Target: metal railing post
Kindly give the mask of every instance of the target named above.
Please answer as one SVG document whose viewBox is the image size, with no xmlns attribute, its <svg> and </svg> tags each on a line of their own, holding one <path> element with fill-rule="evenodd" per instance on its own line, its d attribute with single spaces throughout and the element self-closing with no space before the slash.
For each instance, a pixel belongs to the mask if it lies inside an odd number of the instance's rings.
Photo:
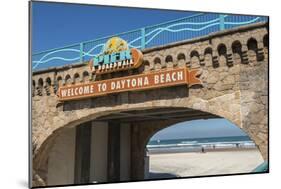
<svg viewBox="0 0 281 189">
<path fill-rule="evenodd" d="M 225 29 L 224 20 L 224 15 L 222 14 L 219 15 L 220 25 L 220 30 L 224 30 Z"/>
<path fill-rule="evenodd" d="M 141 49 L 145 49 L 145 28 L 141 28 Z"/>
<path fill-rule="evenodd" d="M 84 45 L 83 43 L 80 43 L 80 63 L 83 63 L 84 58 L 83 60 Z"/>
</svg>

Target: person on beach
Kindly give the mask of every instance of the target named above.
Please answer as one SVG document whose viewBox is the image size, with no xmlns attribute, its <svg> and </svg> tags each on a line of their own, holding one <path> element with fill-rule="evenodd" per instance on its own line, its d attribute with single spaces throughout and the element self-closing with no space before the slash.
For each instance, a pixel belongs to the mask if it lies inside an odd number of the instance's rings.
<svg viewBox="0 0 281 189">
<path fill-rule="evenodd" d="M 201 152 L 204 153 L 205 153 L 205 150 L 203 146 L 201 148 Z"/>
</svg>

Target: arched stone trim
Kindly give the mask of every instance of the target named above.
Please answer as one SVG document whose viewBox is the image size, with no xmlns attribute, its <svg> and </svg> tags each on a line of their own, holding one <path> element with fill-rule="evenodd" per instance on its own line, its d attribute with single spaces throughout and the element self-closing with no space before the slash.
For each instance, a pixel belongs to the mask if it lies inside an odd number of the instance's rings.
<svg viewBox="0 0 281 189">
<path fill-rule="evenodd" d="M 190 58 L 191 64 L 191 68 L 199 68 L 200 67 L 200 63 L 199 52 L 196 50 L 194 50 L 190 52 Z"/>
<path fill-rule="evenodd" d="M 217 48 L 218 56 L 218 61 L 220 66 L 228 65 L 227 52 L 227 48 L 225 44 L 224 43 L 220 43 Z"/>
<path fill-rule="evenodd" d="M 73 79 L 75 84 L 77 84 L 81 82 L 80 76 L 79 73 L 75 73 L 74 75 L 74 79 Z"/>
<path fill-rule="evenodd" d="M 257 40 L 254 38 L 252 37 L 247 40 L 247 44 L 248 50 L 251 50 L 256 51 L 257 49 Z"/>
<path fill-rule="evenodd" d="M 38 97 L 39 96 L 43 96 L 43 89 L 44 83 L 42 78 L 40 78 L 38 79 L 37 92 Z"/>
<path fill-rule="evenodd" d="M 150 62 L 147 60 L 145 60 L 143 61 L 144 69 L 145 72 L 150 71 Z"/>
<path fill-rule="evenodd" d="M 35 95 L 36 89 L 36 84 L 35 80 L 32 80 L 32 97 L 36 96 Z"/>
<path fill-rule="evenodd" d="M 185 53 L 180 53 L 177 55 L 177 59 L 178 61 L 182 60 L 186 60 L 186 58 L 184 54 Z"/>
<path fill-rule="evenodd" d="M 267 31 L 264 27 L 263 29 L 260 29 L 259 32 L 255 31 L 256 32 L 252 31 L 251 31 L 247 38 L 247 39 L 252 38 L 253 38 L 257 41 L 258 45 L 259 43 L 263 43 L 263 36 L 269 33 Z"/>
<path fill-rule="evenodd" d="M 171 55 L 167 55 L 165 59 L 165 61 L 166 63 L 173 62 L 173 57 Z"/>
<path fill-rule="evenodd" d="M 264 44 L 262 35 L 257 35 L 253 37 L 257 40 L 257 61 L 263 61 L 265 57 Z"/>
<path fill-rule="evenodd" d="M 242 46 L 241 48 L 242 54 L 242 62 L 240 63 L 244 64 L 248 64 L 249 62 L 249 56 L 247 42 L 247 38 L 241 38 L 243 39 L 239 40 Z"/>
<path fill-rule="evenodd" d="M 215 68 L 226 65 L 226 66 L 231 67 L 233 66 L 233 55 L 231 47 L 232 38 L 230 37 L 224 37 L 220 39 L 218 38 L 217 38 L 212 41 L 213 45 L 212 44 L 213 50 L 213 67 Z"/>
<path fill-rule="evenodd" d="M 154 63 L 157 64 L 161 64 L 161 59 L 159 57 L 155 57 L 154 59 Z"/>
<path fill-rule="evenodd" d="M 57 79 L 57 85 L 59 86 L 63 86 L 64 83 L 63 82 L 62 76 L 58 76 Z"/>
<path fill-rule="evenodd" d="M 161 68 L 161 66 L 162 62 L 160 57 L 156 56 L 153 60 L 155 70 L 160 70 Z"/>
<path fill-rule="evenodd" d="M 238 63 L 243 63 L 244 59 L 243 61 L 242 50 L 242 45 L 240 41 L 239 40 L 235 40 L 235 42 L 234 40 L 231 46 L 233 54 L 234 60 L 234 62 L 240 64 Z"/>
<path fill-rule="evenodd" d="M 207 47 L 206 49 L 205 47 L 204 54 L 204 60 L 205 66 L 209 67 L 213 65 L 213 58 L 212 53 L 213 55 L 213 49 L 211 47 Z"/>
<path fill-rule="evenodd" d="M 268 34 L 265 34 L 263 37 L 263 44 L 264 50 L 263 48 L 264 52 L 264 56 L 266 56 L 263 58 L 267 60 L 268 58 L 269 42 L 269 38 Z"/>
<path fill-rule="evenodd" d="M 249 61 L 250 63 L 254 63 L 254 62 L 259 60 L 258 55 L 259 57 L 258 52 L 258 44 L 256 39 L 252 37 L 247 40 L 248 53 Z"/>
<path fill-rule="evenodd" d="M 88 72 L 86 71 L 84 71 L 83 74 L 82 78 L 83 82 L 86 82 L 90 80 L 90 77 Z"/>
<path fill-rule="evenodd" d="M 165 58 L 165 62 L 166 63 L 162 64 L 162 69 L 163 67 L 172 68 L 173 67 L 174 61 L 173 56 L 171 55 L 167 55 Z M 163 66 L 164 65 L 166 66 Z"/>
<path fill-rule="evenodd" d="M 177 54 L 177 62 L 180 68 L 181 67 L 185 67 L 186 65 L 186 57 L 184 53 L 180 52 Z"/>
<path fill-rule="evenodd" d="M 186 67 L 187 65 L 187 60 L 188 58 L 186 54 L 186 49 L 184 48 L 179 48 L 178 50 L 173 52 L 173 65 L 171 66 L 176 67 Z"/>
<path fill-rule="evenodd" d="M 65 77 L 65 85 L 69 85 L 73 83 L 73 82 L 70 75 L 68 73 Z"/>
<path fill-rule="evenodd" d="M 52 86 L 52 82 L 50 78 L 51 77 L 47 77 L 45 81 L 45 86 L 44 86 L 47 96 L 49 96 L 52 92 L 53 94 Z"/>
<path fill-rule="evenodd" d="M 53 87 L 54 91 L 54 94 L 56 94 L 59 88 L 59 87 L 63 85 L 63 80 L 61 76 L 59 74 L 59 77 L 58 75 L 54 81 Z"/>
</svg>

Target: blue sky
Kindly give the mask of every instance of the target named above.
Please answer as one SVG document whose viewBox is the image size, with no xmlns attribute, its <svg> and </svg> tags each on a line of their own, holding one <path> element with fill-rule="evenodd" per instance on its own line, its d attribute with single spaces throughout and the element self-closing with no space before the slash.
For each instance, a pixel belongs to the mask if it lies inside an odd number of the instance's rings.
<svg viewBox="0 0 281 189">
<path fill-rule="evenodd" d="M 171 139 L 192 138 L 218 137 L 233 136 L 239 136 L 246 135 L 243 131 L 234 124 L 229 121 L 225 119 L 208 119 L 206 120 L 197 120 L 184 122 L 176 124 L 165 129 L 161 130 L 152 137 L 151 140 L 166 139 Z"/>
<path fill-rule="evenodd" d="M 195 12 L 172 11 L 162 10 L 145 9 L 98 6 L 91 6 L 87 5 L 54 3 L 38 2 L 33 2 L 32 7 L 32 53 L 59 47 L 75 43 L 79 43 L 83 41 L 92 40 L 101 37 L 140 28 L 145 26 L 152 25 L 196 14 Z M 193 137 L 228 136 L 245 135 L 242 131 L 228 121 L 223 119 L 190 121 L 187 123 L 182 123 L 177 126 L 167 128 L 158 133 L 155 137 L 174 138 L 180 137 L 184 134 L 186 138 Z"/>
<path fill-rule="evenodd" d="M 189 16 L 196 13 L 192 12 L 172 11 L 162 10 L 130 8 L 113 7 L 92 5 L 91 6 L 87 5 L 54 3 L 38 2 L 33 2 L 32 7 L 32 52 L 35 53 L 41 51 L 72 44 L 94 39 L 118 33 L 132 30 L 151 25 L 157 24 L 179 18 Z"/>
</svg>

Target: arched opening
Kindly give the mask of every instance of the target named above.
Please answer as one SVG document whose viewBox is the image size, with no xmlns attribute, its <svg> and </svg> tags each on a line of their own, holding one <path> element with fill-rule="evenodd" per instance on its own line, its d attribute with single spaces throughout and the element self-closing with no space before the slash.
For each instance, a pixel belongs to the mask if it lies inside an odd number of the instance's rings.
<svg viewBox="0 0 281 189">
<path fill-rule="evenodd" d="M 264 49 L 264 58 L 267 59 L 268 59 L 268 55 L 269 45 L 269 37 L 267 33 L 263 38 L 263 43 L 264 47 L 263 51 Z"/>
<path fill-rule="evenodd" d="M 57 79 L 57 84 L 58 86 L 62 86 L 63 85 L 63 81 L 61 76 L 58 76 Z"/>
<path fill-rule="evenodd" d="M 88 81 L 89 81 L 89 73 L 86 71 L 84 71 L 83 74 L 83 82 Z"/>
<path fill-rule="evenodd" d="M 180 67 L 185 67 L 186 63 L 186 57 L 184 53 L 179 53 L 177 56 L 177 61 Z M 176 65 L 176 64 L 177 63 L 173 64 Z"/>
<path fill-rule="evenodd" d="M 265 48 L 268 48 L 269 46 L 269 38 L 267 33 L 263 38 L 263 43 Z"/>
<path fill-rule="evenodd" d="M 254 62 L 258 60 L 258 48 L 256 39 L 252 38 L 251 38 L 247 41 L 247 45 L 249 54 L 249 58 L 250 62 Z"/>
<path fill-rule="evenodd" d="M 32 98 L 35 94 L 35 88 L 36 84 L 35 80 L 32 80 Z"/>
<path fill-rule="evenodd" d="M 185 55 L 183 53 L 179 53 L 177 57 L 178 62 L 179 61 L 181 60 L 185 61 L 186 59 Z"/>
<path fill-rule="evenodd" d="M 157 64 L 161 64 L 161 59 L 158 57 L 157 57 L 154 59 L 154 63 Z"/>
<path fill-rule="evenodd" d="M 149 71 L 150 69 L 150 62 L 148 60 L 144 60 L 143 62 L 144 68 L 145 71 Z"/>
<path fill-rule="evenodd" d="M 44 83 L 42 78 L 41 77 L 38 81 L 37 91 L 39 96 L 42 96 L 43 94 L 43 83 Z"/>
<path fill-rule="evenodd" d="M 46 94 L 49 96 L 51 93 L 51 80 L 48 76 L 48 78 L 46 78 L 46 83 L 44 87 L 45 87 Z"/>
<path fill-rule="evenodd" d="M 238 41 L 234 41 L 232 44 L 232 50 L 234 58 L 234 61 L 239 64 L 239 63 L 243 63 L 242 54 L 242 46 L 240 42 L 241 41 L 236 40 Z"/>
<path fill-rule="evenodd" d="M 225 45 L 226 44 L 220 44 L 217 49 L 219 57 L 218 61 L 219 63 L 219 65 L 227 65 L 227 49 Z"/>
<path fill-rule="evenodd" d="M 194 50 L 190 53 L 191 67 L 192 68 L 198 68 L 200 65 L 199 53 L 195 50 Z"/>
<path fill-rule="evenodd" d="M 80 83 L 80 75 L 77 73 L 75 73 L 74 76 L 74 83 L 76 84 Z"/>
<path fill-rule="evenodd" d="M 65 83 L 66 85 L 70 85 L 72 83 L 71 78 L 72 77 L 68 74 L 69 75 L 66 75 L 65 79 Z"/>
<path fill-rule="evenodd" d="M 173 57 L 171 55 L 167 55 L 165 59 L 165 63 L 167 64 L 162 65 L 162 67 L 166 67 L 170 68 L 173 67 Z"/>
<path fill-rule="evenodd" d="M 166 64 L 167 63 L 173 62 L 173 57 L 170 55 L 168 55 L 165 60 Z"/>
<path fill-rule="evenodd" d="M 213 64 L 212 49 L 213 48 L 209 47 L 205 49 L 204 53 L 204 57 L 205 65 L 208 66 L 212 66 Z"/>
<path fill-rule="evenodd" d="M 54 93 L 58 93 L 57 92 L 59 88 L 59 87 L 63 85 L 63 81 L 61 76 L 57 76 L 56 80 L 55 78 L 53 89 L 54 89 Z"/>
<path fill-rule="evenodd" d="M 161 59 L 158 57 L 156 57 L 153 62 L 154 62 L 155 67 L 153 67 L 157 70 L 161 69 Z"/>
<path fill-rule="evenodd" d="M 167 178 L 214 175 L 225 174 L 250 173 L 258 166 L 263 163 L 263 159 L 255 144 L 248 136 L 248 135 L 235 125 L 223 118 L 218 118 L 214 119 L 198 120 L 181 122 L 162 129 L 153 134 L 146 146 L 147 155 L 146 158 L 146 163 L 150 164 L 146 166 L 146 175 L 148 179 Z"/>
</svg>

